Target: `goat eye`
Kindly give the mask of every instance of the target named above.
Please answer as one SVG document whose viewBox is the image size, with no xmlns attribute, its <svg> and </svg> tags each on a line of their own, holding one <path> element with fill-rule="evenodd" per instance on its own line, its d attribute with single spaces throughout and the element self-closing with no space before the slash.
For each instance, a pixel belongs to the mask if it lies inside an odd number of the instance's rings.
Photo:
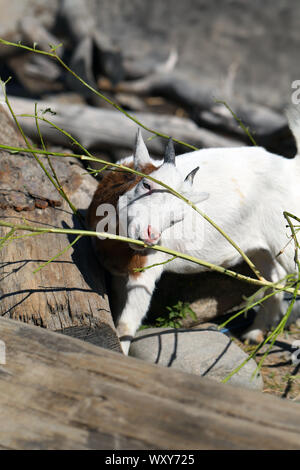
<svg viewBox="0 0 300 470">
<path fill-rule="evenodd" d="M 150 183 L 149 185 L 147 182 L 143 182 L 143 186 L 145 190 L 146 189 L 148 191 L 152 190 L 151 189 Z"/>
</svg>

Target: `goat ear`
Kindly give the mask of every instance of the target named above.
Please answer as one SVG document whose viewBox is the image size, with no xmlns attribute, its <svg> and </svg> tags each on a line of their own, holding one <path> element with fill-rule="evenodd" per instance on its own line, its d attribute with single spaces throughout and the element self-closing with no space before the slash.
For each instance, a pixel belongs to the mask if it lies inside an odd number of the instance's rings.
<svg viewBox="0 0 300 470">
<path fill-rule="evenodd" d="M 194 178 L 199 169 L 199 166 L 197 167 L 190 172 L 186 177 L 184 181 L 190 183 L 188 184 L 193 185 Z"/>
<path fill-rule="evenodd" d="M 202 202 L 206 200 L 210 197 L 210 194 L 206 192 L 197 192 L 199 193 L 195 193 L 190 196 L 190 200 L 195 204 L 201 203 Z"/>
<path fill-rule="evenodd" d="M 197 204 L 202 202 L 206 200 L 210 197 L 210 194 L 206 192 L 199 192 L 193 191 L 193 190 L 189 184 L 189 186 L 187 189 L 186 185 L 183 190 L 180 191 L 180 195 L 181 194 L 194 204 Z"/>
<path fill-rule="evenodd" d="M 184 181 L 183 186 L 181 193 L 183 195 L 192 202 L 192 203 L 197 204 L 206 200 L 209 198 L 209 193 L 203 192 L 196 192 L 194 188 L 193 187 L 194 178 L 197 173 L 199 169 L 199 165 L 198 167 L 194 168 L 186 177 Z"/>
<path fill-rule="evenodd" d="M 175 151 L 173 141 L 171 137 L 168 141 L 165 152 L 164 159 L 164 163 L 168 163 L 174 165 L 175 165 Z"/>
<path fill-rule="evenodd" d="M 135 146 L 133 157 L 134 159 L 134 170 L 139 171 L 144 167 L 151 162 L 151 160 L 147 149 L 143 139 L 142 136 L 141 131 L 142 130 L 138 129 L 136 137 L 136 141 Z"/>
</svg>

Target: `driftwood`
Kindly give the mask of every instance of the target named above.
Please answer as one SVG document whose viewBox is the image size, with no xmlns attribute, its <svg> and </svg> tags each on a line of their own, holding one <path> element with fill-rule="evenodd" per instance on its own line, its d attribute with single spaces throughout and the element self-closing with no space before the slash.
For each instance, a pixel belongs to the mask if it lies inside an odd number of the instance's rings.
<svg viewBox="0 0 300 470">
<path fill-rule="evenodd" d="M 216 91 L 211 88 L 200 86 L 198 82 L 189 80 L 183 75 L 172 73 L 156 73 L 148 76 L 148 77 L 137 80 L 126 81 L 118 83 L 115 87 L 107 81 L 99 80 L 98 84 L 101 89 L 108 91 L 132 93 L 141 96 L 162 96 L 181 105 L 182 106 L 191 110 L 195 108 L 206 109 L 210 109 L 213 104 L 216 97 Z"/>
<path fill-rule="evenodd" d="M 35 327 L 8 320 L 0 319 L 0 337 L 6 346 L 6 364 L 0 365 L 0 448 L 13 449 L 168 449 L 300 449 L 300 410 L 299 405 L 256 392 L 216 383 L 208 379 L 150 364 L 70 338 Z"/>
<path fill-rule="evenodd" d="M 75 105 L 66 107 L 62 105 L 41 101 L 37 104 L 39 110 L 51 109 L 56 115 L 46 115 L 49 120 L 73 135 L 78 141 L 88 149 L 111 150 L 120 148 L 127 149 L 129 155 L 133 148 L 137 125 L 119 112 L 113 110 L 99 109 L 88 106 Z M 218 136 L 210 131 L 200 128 L 190 120 L 173 116 L 159 115 L 147 113 L 133 113 L 133 116 L 149 127 L 198 147 L 237 146 L 241 143 L 236 140 Z M 45 139 L 56 144 L 66 145 L 71 143 L 60 132 L 41 122 L 41 130 Z M 10 101 L 14 110 L 18 114 L 34 114 L 34 100 L 11 97 Z M 20 118 L 21 124 L 27 135 L 33 138 L 38 138 L 34 118 Z M 164 139 L 155 138 L 147 142 L 148 150 L 157 155 L 163 154 L 165 146 Z M 145 132 L 145 137 L 154 136 L 150 133 Z M 182 146 L 181 150 L 187 151 L 187 148 Z"/>
<path fill-rule="evenodd" d="M 123 66 L 126 77 L 126 79 L 133 80 L 140 79 L 155 74 L 169 73 L 170 71 L 174 69 L 178 59 L 178 53 L 176 49 L 172 48 L 168 56 L 165 61 L 158 62 L 157 58 L 143 57 L 138 60 L 136 58 L 132 57 L 123 58 Z"/>
<path fill-rule="evenodd" d="M 71 57 L 70 66 L 73 71 L 88 83 L 94 87 L 96 86 L 96 78 L 103 75 L 108 77 L 115 83 L 124 78 L 124 74 L 120 49 L 114 45 L 110 38 L 97 26 L 97 10 L 99 7 L 95 1 L 83 2 L 80 0 L 63 0 L 59 15 L 60 22 L 68 32 L 68 36 L 72 39 L 72 46 L 70 50 Z M 69 73 L 66 77 L 68 85 L 71 89 L 79 92 L 87 98 L 93 99 L 93 94 Z"/>
<path fill-rule="evenodd" d="M 0 316 L 16 319 L 73 335 L 101 345 L 119 350 L 119 344 L 111 316 L 105 286 L 104 275 L 95 260 L 89 239 L 83 238 L 64 254 L 35 274 L 33 271 L 65 248 L 75 238 L 64 235 L 42 234 L 44 235 L 22 237 L 5 244 L 1 251 L 0 280 L 1 299 L 0 308 Z M 20 156 L 0 152 L 0 219 L 17 224 L 24 223 L 24 217 L 29 225 L 68 228 L 82 228 L 81 224 L 77 221 L 69 207 L 56 191 L 32 156 Z M 71 200 L 80 209 L 86 209 L 97 184 L 90 175 L 85 175 L 85 169 L 72 161 L 65 161 L 52 159 L 52 163 L 63 187 Z M 24 144 L 5 112 L 0 112 L 0 143 L 19 146 Z M 7 234 L 9 229 L 1 228 L 1 237 Z M 45 164 L 51 173 L 49 166 L 44 159 Z"/>
<path fill-rule="evenodd" d="M 174 73 L 155 73 L 143 79 L 119 82 L 115 87 L 109 80 L 101 79 L 97 82 L 101 90 L 112 92 L 126 96 L 131 97 L 162 96 L 170 102 L 176 103 L 188 111 L 191 118 L 202 128 L 210 130 L 219 135 L 226 136 L 231 139 L 235 138 L 242 142 L 252 145 L 249 137 L 229 111 L 224 104 L 217 104 L 215 100 L 223 98 L 217 92 L 187 78 Z M 292 135 L 289 130 L 285 116 L 265 106 L 253 103 L 244 104 L 239 102 L 235 102 L 231 99 L 229 103 L 235 114 L 249 130 L 257 144 L 262 146 L 275 153 L 280 153 L 289 157 L 294 155 L 296 149 Z"/>
<path fill-rule="evenodd" d="M 281 114 L 271 109 L 261 105 L 250 103 L 243 105 L 239 103 L 235 104 L 230 103 L 236 115 L 248 129 L 251 135 L 257 144 L 263 146 L 268 150 L 275 153 L 280 153 L 288 157 L 294 156 L 296 152 L 296 148 L 293 136 L 288 127 L 287 120 L 284 113 Z M 251 142 L 249 137 L 245 131 L 238 123 L 229 110 L 222 104 L 216 104 L 208 110 L 200 110 L 193 114 L 193 118 L 197 124 L 218 133 L 224 133 L 233 137 L 236 137 L 244 141 L 249 145 Z"/>
<path fill-rule="evenodd" d="M 124 75 L 120 51 L 111 44 L 106 36 L 97 31 L 93 33 L 83 37 L 76 46 L 70 62 L 70 68 L 79 76 L 90 85 L 97 89 L 95 76 L 104 75 L 109 77 L 114 82 L 118 82 Z M 69 87 L 78 92 L 87 98 L 96 99 L 95 95 L 85 87 L 72 75 L 68 74 L 66 78 Z"/>
<path fill-rule="evenodd" d="M 62 74 L 62 68 L 53 60 L 48 57 L 43 55 L 25 52 L 19 49 L 13 48 L 15 55 L 7 60 L 7 64 L 17 77 L 19 81 L 23 86 L 27 93 L 29 92 L 35 96 L 40 93 L 46 93 L 62 91 L 64 87 L 60 81 Z M 57 46 L 61 43 L 57 38 L 48 31 L 38 19 L 26 16 L 19 22 L 19 28 L 22 35 L 22 42 L 30 47 L 35 44 L 37 48 L 48 52 L 51 46 Z M 57 56 L 62 56 L 65 49 L 61 46 L 56 49 Z"/>
<path fill-rule="evenodd" d="M 59 92 L 63 91 L 63 85 L 59 80 L 61 71 L 57 64 L 46 57 L 42 56 L 25 54 L 21 54 L 12 57 L 6 61 L 7 63 L 26 91 L 28 93 L 35 95 L 41 93 Z"/>
<path fill-rule="evenodd" d="M 264 137 L 280 131 L 287 126 L 287 120 L 285 116 L 263 106 L 251 103 L 247 103 L 247 105 L 236 104 L 234 107 L 234 111 L 237 116 L 249 130 L 253 135 L 254 139 L 260 139 Z M 238 124 L 236 120 L 228 109 L 222 104 L 216 104 L 209 110 L 203 111 L 199 111 L 198 120 L 199 124 L 217 131 L 226 131 L 239 136 L 243 139 L 250 139 L 245 132 Z"/>
<path fill-rule="evenodd" d="M 48 31 L 43 25 L 40 20 L 33 17 L 27 16 L 21 20 L 19 24 L 21 33 L 22 33 L 25 43 L 32 47 L 32 45 L 37 44 L 37 48 L 48 52 L 52 46 L 56 46 L 61 45 L 56 50 L 57 56 L 63 56 L 64 49 L 61 43 L 58 38 Z"/>
<path fill-rule="evenodd" d="M 99 7 L 95 1 L 93 0 L 87 3 L 81 0 L 62 0 L 61 2 L 59 14 L 59 19 L 63 24 L 67 30 L 68 33 L 71 37 L 76 43 L 80 42 L 83 38 L 94 32 L 97 28 L 97 21 L 96 14 Z"/>
<path fill-rule="evenodd" d="M 0 9 L 1 13 L 0 22 L 0 37 L 13 42 L 23 41 L 23 36 L 21 32 L 20 23 L 25 17 L 31 17 L 38 21 L 41 27 L 51 30 L 55 26 L 56 17 L 60 4 L 59 0 L 52 0 L 51 2 L 47 2 L 39 0 L 24 0 L 21 2 L 18 0 L 12 0 L 8 2 L 5 0 L 0 0 Z M 3 46 L 0 46 L 0 57 L 2 58 L 17 54 L 16 53 L 16 49 Z M 33 42 L 37 41 L 35 38 Z"/>
</svg>

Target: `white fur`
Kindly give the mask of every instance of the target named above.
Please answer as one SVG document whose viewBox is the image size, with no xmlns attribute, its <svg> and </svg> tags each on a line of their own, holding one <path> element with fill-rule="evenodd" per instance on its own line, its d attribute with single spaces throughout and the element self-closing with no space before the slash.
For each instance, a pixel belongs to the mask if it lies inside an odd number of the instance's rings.
<svg viewBox="0 0 300 470">
<path fill-rule="evenodd" d="M 226 232 L 255 263 L 263 276 L 270 281 L 277 281 L 283 278 L 286 274 L 296 272 L 294 260 L 294 244 L 290 243 L 280 256 L 276 256 L 287 244 L 289 231 L 286 227 L 283 211 L 287 211 L 300 216 L 300 155 L 290 160 L 257 147 L 244 147 L 242 148 L 227 148 L 205 149 L 182 155 L 176 157 L 176 166 L 169 163 L 164 164 L 150 175 L 167 184 L 193 201 L 205 213 Z M 128 212 L 128 233 L 131 238 L 145 240 L 146 234 L 153 229 L 157 233 L 161 233 L 159 244 L 223 267 L 231 267 L 241 261 L 241 257 L 232 245 L 213 227 L 190 207 L 155 183 L 145 179 L 119 199 L 119 205 L 126 208 Z M 178 258 L 168 263 L 147 269 L 136 278 L 130 276 L 126 282 L 127 298 L 118 323 L 118 332 L 120 337 L 128 336 L 122 344 L 124 352 L 128 352 L 130 341 L 147 312 L 156 283 L 164 270 L 182 273 L 202 272 L 206 268 Z M 282 296 L 277 294 L 262 304 L 253 326 L 246 336 L 256 342 L 266 330 L 282 316 Z M 145 252 L 148 254 L 147 265 L 165 262 L 171 256 L 149 249 Z M 292 116 L 290 126 L 296 136 L 297 144 L 300 129 L 299 116 Z M 194 181 L 184 181 L 187 175 L 198 165 L 199 170 L 194 177 Z M 142 164 L 146 163 L 145 150 L 142 146 Z M 144 182 L 151 184 L 151 193 L 144 186 Z"/>
</svg>

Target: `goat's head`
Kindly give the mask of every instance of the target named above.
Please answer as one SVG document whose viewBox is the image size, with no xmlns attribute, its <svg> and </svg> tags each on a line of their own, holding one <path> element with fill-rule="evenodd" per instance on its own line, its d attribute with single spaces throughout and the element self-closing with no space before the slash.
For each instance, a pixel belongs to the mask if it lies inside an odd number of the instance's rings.
<svg viewBox="0 0 300 470">
<path fill-rule="evenodd" d="M 119 213 L 121 222 L 130 238 L 141 240 L 149 246 L 154 245 L 159 243 L 162 233 L 177 223 L 183 220 L 190 207 L 183 201 L 173 194 L 165 187 L 147 178 L 143 178 L 137 185 L 120 198 L 119 203 Z M 175 152 L 172 139 L 169 139 L 166 149 L 163 164 L 151 173 L 151 177 L 162 182 L 195 204 L 199 203 L 208 198 L 208 194 L 197 192 L 194 186 L 194 179 L 200 167 L 195 168 L 186 175 L 182 176 L 182 171 L 179 171 L 176 166 Z M 139 170 L 152 162 L 140 132 L 138 132 L 134 154 L 134 165 L 136 170 Z M 132 245 L 133 248 L 139 249 L 138 245 Z"/>
</svg>

